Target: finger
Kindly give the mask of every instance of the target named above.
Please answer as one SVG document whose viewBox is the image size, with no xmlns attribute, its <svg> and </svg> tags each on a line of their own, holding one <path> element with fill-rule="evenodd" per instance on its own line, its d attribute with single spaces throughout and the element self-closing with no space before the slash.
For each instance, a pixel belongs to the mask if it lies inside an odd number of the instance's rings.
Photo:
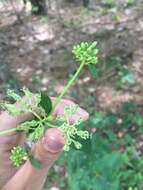
<svg viewBox="0 0 143 190">
<path fill-rule="evenodd" d="M 5 111 L 1 113 L 0 118 L 0 122 L 2 122 L 1 125 L 1 129 L 7 129 L 16 127 L 17 125 L 27 120 L 33 119 L 31 118 L 33 117 L 32 113 L 29 112 L 31 111 L 23 113 L 16 116 L 13 116 L 6 111 Z M 22 104 L 27 103 L 30 105 L 33 105 L 35 103 L 36 99 L 36 98 L 34 95 L 31 99 L 25 96 L 19 101 L 18 101 L 14 104 L 16 108 L 18 108 L 22 107 Z"/>
<path fill-rule="evenodd" d="M 0 176 L 0 188 L 4 184 L 15 174 L 17 169 L 13 167 L 13 165 L 10 159 L 9 160 L 10 154 L 10 152 L 13 146 L 22 145 L 24 144 L 25 138 L 25 133 L 21 132 L 11 132 L 6 135 L 2 136 L 0 136 Z M 21 114 L 17 116 L 12 116 L 6 111 L 5 111 L 1 113 L 0 118 L 0 131 L 1 131 L 17 127 L 17 125 L 25 121 L 30 120 L 34 117 L 33 116 L 31 113 L 27 113 Z M 16 102 L 15 104 L 18 108 L 20 106 L 20 102 Z M 32 103 L 34 102 L 34 98 L 32 98 L 33 102 L 30 100 L 28 101 Z M 22 100 L 26 98 L 24 96 L 24 98 Z"/>
<path fill-rule="evenodd" d="M 22 167 L 5 186 L 3 189 L 3 190 L 7 190 L 11 189 L 18 190 L 22 189 L 27 190 L 41 190 L 44 184 L 46 177 L 47 172 L 54 162 L 58 157 L 62 151 L 64 144 L 64 139 L 60 130 L 56 128 L 52 128 L 47 130 L 43 138 L 36 143 L 32 149 L 32 153 L 35 159 L 39 160 L 41 163 L 41 169 L 35 169 L 28 160 Z M 24 179 L 23 177 L 24 175 Z"/>
<path fill-rule="evenodd" d="M 19 124 L 25 121 L 26 120 L 32 119 L 32 115 L 31 113 L 27 113 L 21 114 L 17 116 L 13 116 L 11 115 L 6 111 L 5 111 L 1 113 L 0 118 L 0 129 L 1 131 L 4 130 L 11 128 L 13 128 L 17 126 Z"/>
<path fill-rule="evenodd" d="M 20 116 L 15 116 L 15 117 L 10 115 L 7 111 L 3 112 L 0 116 L 0 131 L 6 130 L 8 129 L 18 127 L 16 126 L 23 122 L 27 120 L 33 119 L 32 118 L 32 114 L 28 113 L 19 115 Z M 23 138 L 23 134 L 22 133 L 12 132 L 6 135 L 2 136 L 0 136 L 0 149 L 4 144 L 4 146 L 8 152 L 8 148 L 10 151 L 11 147 L 12 147 L 17 144 L 21 142 Z"/>
<path fill-rule="evenodd" d="M 83 109 L 79 107 L 75 113 L 69 117 L 69 121 L 72 123 L 73 123 L 79 119 L 82 119 L 83 121 L 87 120 L 89 116 L 88 112 L 87 112 Z M 65 114 L 65 107 L 72 105 L 75 105 L 75 103 L 70 100 L 64 99 L 63 99 L 59 105 L 57 107 L 55 113 L 56 116 L 64 116 Z"/>
<path fill-rule="evenodd" d="M 32 113 L 29 112 L 20 114 L 17 116 L 13 116 L 6 111 L 4 111 L 0 116 L 0 132 L 6 130 L 10 129 L 15 128 L 21 123 L 28 120 L 31 120 L 33 117 Z M 21 133 L 21 132 L 14 131 L 6 134 L 8 135 L 0 136 L 0 145 L 1 143 L 0 149 L 3 146 L 6 151 L 11 150 L 12 147 L 18 144 L 22 144 L 24 142 L 25 138 L 25 133 Z M 17 108 L 21 107 L 21 103 L 23 102 L 27 103 L 28 102 L 30 104 L 34 104 L 35 98 L 36 97 L 32 97 L 31 99 L 26 98 L 28 97 L 23 97 L 20 101 L 16 102 L 15 105 Z"/>
<path fill-rule="evenodd" d="M 24 144 L 25 138 L 25 134 L 20 132 L 19 133 L 15 132 L 13 132 L 4 136 L 0 136 L 0 187 L 4 184 L 15 174 L 16 170 L 16 169 L 13 168 L 13 165 L 10 159 L 9 160 L 10 154 L 10 152 L 13 146 L 22 145 Z M 31 119 L 32 115 L 30 114 L 23 114 L 16 117 L 14 117 L 8 114 L 7 112 L 3 112 L 0 116 L 0 129 L 1 131 L 12 128 L 17 127 L 17 125 L 26 120 Z"/>
<path fill-rule="evenodd" d="M 53 158 L 56 158 L 58 154 L 57 153 L 61 152 L 64 146 L 64 143 L 65 141 L 61 130 L 57 128 L 51 128 L 47 130 L 44 135 L 32 148 L 32 153 L 36 159 L 37 159 L 45 166 L 47 164 L 49 165 L 50 156 L 51 158 L 51 160 L 56 160 Z"/>
<path fill-rule="evenodd" d="M 0 115 L 0 122 L 1 124 L 0 131 L 6 130 L 7 129 L 16 127 L 19 124 L 27 120 L 33 119 L 31 118 L 33 117 L 32 113 L 27 113 L 21 114 L 17 116 L 12 116 L 6 111 Z M 62 100 L 59 104 L 56 109 L 54 115 L 59 116 L 65 115 L 64 114 L 64 110 L 66 106 L 75 105 L 75 103 L 70 100 L 64 99 Z M 80 108 L 79 108 L 76 113 L 72 116 L 71 120 L 77 120 L 78 118 L 82 118 L 84 120 L 88 119 L 89 115 L 84 109 Z M 34 96 L 31 101 L 30 99 L 29 102 L 30 104 L 34 104 L 35 98 Z M 17 107 L 20 107 L 20 102 L 17 102 L 15 103 Z M 52 102 L 54 103 L 56 99 L 57 98 L 52 97 Z M 26 100 L 26 96 L 25 98 L 24 96 L 22 100 Z"/>
<path fill-rule="evenodd" d="M 16 172 L 16 168 L 14 168 L 12 163 L 10 159 L 9 160 L 10 154 L 10 152 L 13 146 L 22 145 L 24 144 L 25 138 L 25 133 L 21 132 L 18 132 L 14 131 L 16 132 L 7 133 L 7 135 L 0 136 L 0 187 L 4 185 Z M 8 113 L 9 112 L 5 111 L 0 114 L 0 131 L 10 130 L 11 129 L 15 128 L 21 123 L 27 120 L 29 120 L 33 118 L 32 114 L 28 113 L 21 114 L 17 116 L 13 116 Z M 16 102 L 15 104 L 18 108 L 20 106 L 20 102 Z"/>
</svg>

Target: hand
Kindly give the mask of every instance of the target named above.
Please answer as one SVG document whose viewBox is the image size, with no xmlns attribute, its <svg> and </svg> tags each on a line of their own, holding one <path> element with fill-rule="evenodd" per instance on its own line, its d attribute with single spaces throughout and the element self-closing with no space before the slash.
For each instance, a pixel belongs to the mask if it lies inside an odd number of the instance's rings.
<svg viewBox="0 0 143 190">
<path fill-rule="evenodd" d="M 20 167 L 18 169 L 14 167 L 9 158 L 12 147 L 19 145 L 23 145 L 25 140 L 25 134 L 22 132 L 16 132 L 10 133 L 6 136 L 0 136 L 0 189 L 5 190 L 42 190 L 43 186 L 46 179 L 46 175 L 48 171 L 55 161 L 59 156 L 63 149 L 64 144 L 64 140 L 60 129 L 56 128 L 49 128 L 45 133 L 43 137 L 37 142 L 33 145 L 31 151 L 34 157 L 40 161 L 42 165 L 41 169 L 34 168 L 28 160 Z M 34 117 L 30 114 L 24 114 L 14 117 L 10 115 L 6 112 L 2 112 L 0 116 L 0 131 L 16 127 L 18 124 L 27 120 L 30 120 Z M 72 101 L 63 99 L 61 103 L 58 105 L 56 110 L 54 114 L 56 116 L 60 116 L 64 114 L 64 107 L 71 104 L 75 104 Z M 80 108 L 75 115 L 70 118 L 70 121 L 73 122 L 80 118 L 84 120 L 88 119 L 88 113 L 84 110 Z"/>
</svg>

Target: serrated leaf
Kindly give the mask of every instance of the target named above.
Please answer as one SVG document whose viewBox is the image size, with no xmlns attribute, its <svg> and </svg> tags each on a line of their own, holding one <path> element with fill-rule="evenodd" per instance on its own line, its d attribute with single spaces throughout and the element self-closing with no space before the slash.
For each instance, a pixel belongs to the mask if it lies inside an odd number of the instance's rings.
<svg viewBox="0 0 143 190">
<path fill-rule="evenodd" d="M 47 115 L 48 114 L 49 115 L 52 110 L 52 102 L 50 98 L 45 92 L 41 92 L 41 99 L 39 105 L 43 108 Z"/>
<path fill-rule="evenodd" d="M 39 126 L 33 131 L 35 132 L 30 133 L 29 138 L 30 139 L 28 140 L 35 141 L 39 139 L 43 136 L 44 132 L 44 128 L 45 130 L 44 126 Z"/>
<path fill-rule="evenodd" d="M 42 168 L 41 167 L 41 165 L 40 161 L 39 161 L 36 159 L 31 155 L 29 156 L 29 160 L 32 165 L 33 166 L 38 169 Z"/>
<path fill-rule="evenodd" d="M 97 71 L 96 67 L 92 64 L 90 64 L 89 63 L 88 68 L 92 76 L 95 78 L 97 77 Z"/>
</svg>

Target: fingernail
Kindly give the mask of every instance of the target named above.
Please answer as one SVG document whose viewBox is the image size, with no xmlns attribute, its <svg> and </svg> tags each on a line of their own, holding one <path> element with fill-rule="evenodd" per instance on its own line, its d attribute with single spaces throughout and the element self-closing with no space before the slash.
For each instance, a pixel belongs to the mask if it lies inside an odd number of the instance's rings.
<svg viewBox="0 0 143 190">
<path fill-rule="evenodd" d="M 43 138 L 42 139 L 42 143 L 44 147 L 47 151 L 54 152 L 58 152 L 62 150 L 64 146 L 64 139 L 62 135 L 62 133 L 59 129 L 55 128 L 51 128 L 53 129 L 48 129 L 45 134 Z"/>
</svg>

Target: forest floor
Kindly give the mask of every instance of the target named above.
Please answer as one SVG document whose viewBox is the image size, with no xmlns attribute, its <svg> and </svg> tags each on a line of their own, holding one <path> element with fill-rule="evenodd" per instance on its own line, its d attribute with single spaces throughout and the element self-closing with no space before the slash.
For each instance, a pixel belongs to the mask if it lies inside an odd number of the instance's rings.
<svg viewBox="0 0 143 190">
<path fill-rule="evenodd" d="M 76 64 L 71 52 L 74 45 L 82 41 L 98 41 L 99 53 L 98 75 L 95 79 L 90 75 L 89 71 L 84 71 L 82 75 L 68 95 L 73 98 L 89 111 L 98 109 L 107 110 L 114 110 L 123 102 L 131 100 L 143 105 L 143 30 L 143 1 L 136 1 L 135 5 L 124 7 L 114 7 L 110 8 L 98 6 L 96 10 L 88 10 L 74 4 L 66 5 L 58 10 L 49 11 L 48 16 L 34 16 L 16 7 L 15 10 L 11 4 L 0 4 L 0 90 L 0 99 L 3 99 L 7 88 L 12 88 L 19 89 L 23 86 L 27 86 L 35 92 L 40 89 L 49 91 L 49 95 L 54 96 L 60 92 L 63 88 L 67 79 L 76 71 Z M 20 13 L 20 22 L 17 17 L 18 13 Z"/>
<path fill-rule="evenodd" d="M 85 72 L 75 86 L 75 90 L 74 95 L 78 94 L 78 100 L 82 96 L 82 100 L 87 99 L 87 93 L 92 96 L 96 97 L 96 101 L 102 102 L 102 106 L 109 107 L 116 102 L 133 98 L 142 100 L 143 86 L 143 63 L 142 65 L 143 57 L 143 15 L 142 11 L 143 5 L 139 2 L 133 6 L 126 8 L 117 8 L 107 9 L 99 7 L 96 11 L 90 11 L 80 7 L 75 7 L 74 5 L 66 6 L 58 11 L 51 11 L 47 17 L 36 17 L 24 13 L 20 15 L 22 23 L 18 22 L 15 12 L 19 13 L 17 9 L 14 10 L 10 3 L 9 6 L 1 6 L 0 31 L 0 78 L 1 92 L 10 85 L 20 87 L 24 85 L 34 90 L 38 88 L 45 90 L 48 89 L 52 95 L 60 92 L 69 76 L 75 72 L 76 65 L 71 53 L 72 47 L 79 42 L 84 41 L 90 41 L 97 40 L 100 51 L 99 57 L 101 64 L 100 68 L 101 72 L 99 77 L 93 80 L 89 73 Z M 133 73 L 135 82 L 134 88 L 127 87 L 126 83 L 124 88 L 118 89 L 113 79 L 117 71 L 109 71 L 107 75 L 103 67 L 106 67 L 103 63 L 104 61 L 106 65 L 108 61 L 112 56 L 118 57 L 122 60 L 123 64 L 128 65 Z"/>
</svg>

